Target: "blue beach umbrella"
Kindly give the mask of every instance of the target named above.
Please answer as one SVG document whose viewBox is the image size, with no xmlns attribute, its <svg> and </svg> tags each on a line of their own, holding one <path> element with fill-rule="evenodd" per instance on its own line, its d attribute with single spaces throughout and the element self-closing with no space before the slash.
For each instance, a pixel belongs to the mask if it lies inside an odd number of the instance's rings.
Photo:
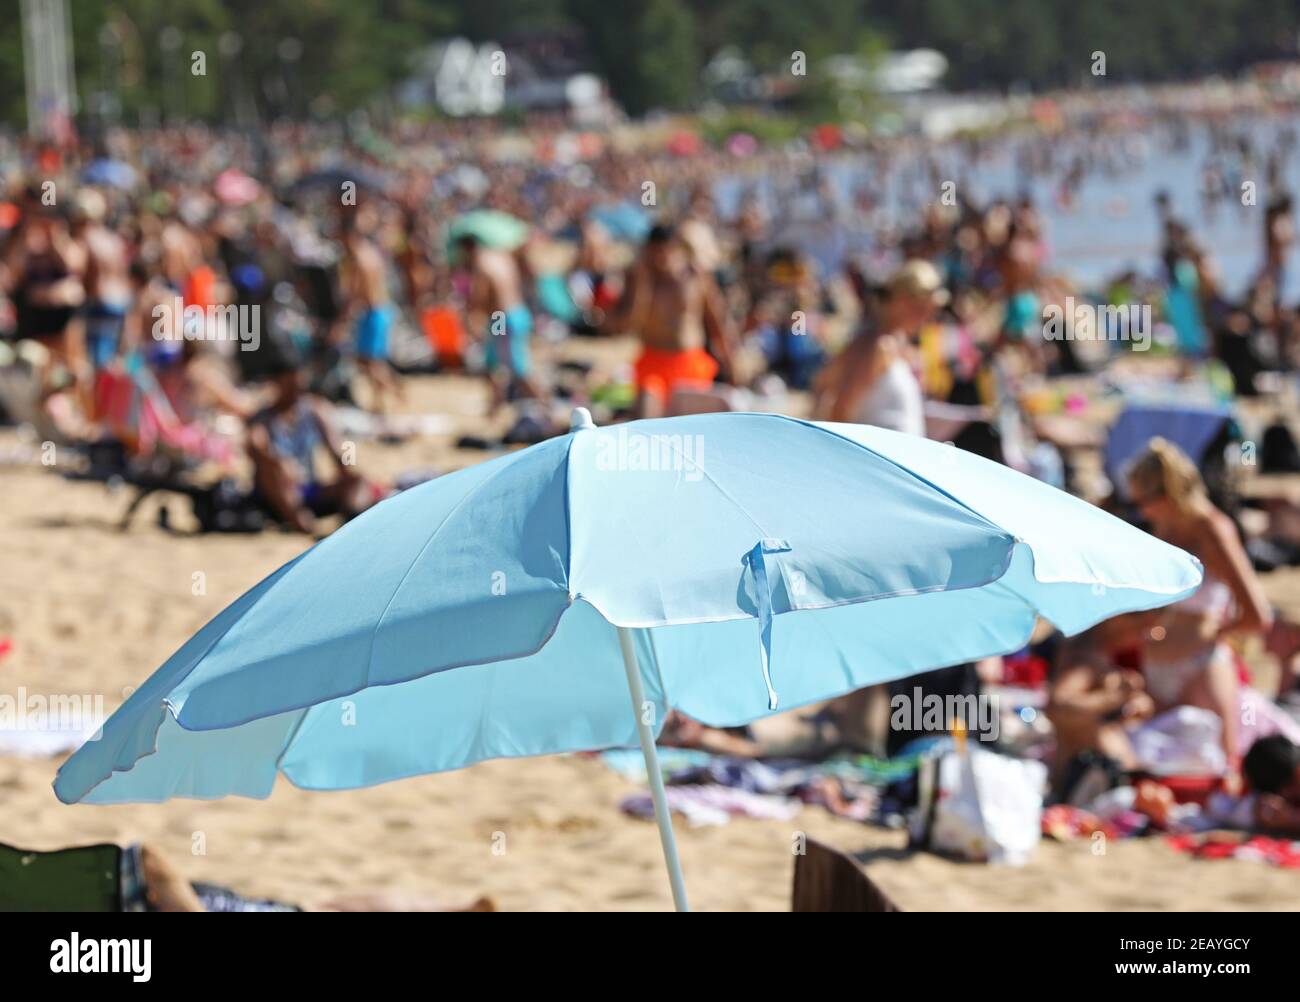
<svg viewBox="0 0 1300 1002">
<path fill-rule="evenodd" d="M 388 175 L 358 164 L 337 164 L 307 173 L 297 179 L 290 188 L 292 194 L 301 194 L 318 189 L 332 189 L 336 196 L 343 183 L 350 182 L 363 191 L 386 193 L 392 188 L 392 180 Z"/>
<path fill-rule="evenodd" d="M 382 502 L 265 579 L 212 620 L 162 666 L 59 771 L 54 790 L 62 801 L 98 803 L 270 794 L 278 772 L 308 790 L 346 789 L 456 768 L 487 759 L 641 744 L 676 904 L 687 905 L 653 742 L 670 707 L 711 725 L 731 726 L 898 677 L 1020 648 L 1040 614 L 1071 634 L 1110 616 L 1174 602 L 1196 590 L 1202 573 L 1194 558 L 1063 492 L 950 446 L 866 426 L 813 423 L 771 414 L 708 414 L 596 428 L 579 408 L 569 434 L 423 484 Z"/>
<path fill-rule="evenodd" d="M 465 236 L 473 236 L 486 246 L 510 251 L 514 251 L 526 242 L 530 228 L 527 223 L 507 213 L 489 209 L 477 209 L 464 214 L 452 222 L 447 229 L 446 246 L 448 257 L 454 262 L 458 257 L 456 243 Z"/>
<path fill-rule="evenodd" d="M 652 226 L 651 217 L 643 208 L 631 202 L 624 201 L 597 206 L 589 212 L 588 217 L 603 227 L 615 240 L 635 244 L 643 243 Z"/>
<path fill-rule="evenodd" d="M 86 184 L 129 189 L 135 186 L 136 172 L 130 165 L 123 161 L 107 158 L 99 158 L 89 163 L 82 172 L 81 180 Z"/>
</svg>

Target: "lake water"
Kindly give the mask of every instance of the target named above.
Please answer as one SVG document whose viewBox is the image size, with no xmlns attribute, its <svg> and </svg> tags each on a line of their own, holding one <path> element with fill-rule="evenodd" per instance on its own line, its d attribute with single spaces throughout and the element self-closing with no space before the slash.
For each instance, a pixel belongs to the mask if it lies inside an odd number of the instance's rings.
<svg viewBox="0 0 1300 1002">
<path fill-rule="evenodd" d="M 1160 225 L 1153 197 L 1162 189 L 1169 193 L 1174 214 L 1189 224 L 1198 240 L 1210 250 L 1229 296 L 1242 293 L 1262 264 L 1264 208 L 1269 199 L 1263 161 L 1276 144 L 1279 128 L 1300 126 L 1300 119 L 1272 119 L 1234 124 L 1234 133 L 1249 136 L 1257 153 L 1252 164 L 1229 158 L 1220 160 L 1233 189 L 1212 213 L 1204 210 L 1200 193 L 1202 170 L 1211 149 L 1209 130 L 1193 123 L 1185 149 L 1170 149 L 1169 135 L 1133 133 L 1108 137 L 1091 150 L 1080 137 L 1062 140 L 1055 170 L 1023 180 L 1017 170 L 1016 148 L 1012 141 L 973 164 L 958 151 L 944 148 L 935 155 L 937 177 L 968 186 L 977 205 L 996 195 L 1011 198 L 1028 189 L 1044 220 L 1050 252 L 1049 269 L 1064 272 L 1081 285 L 1094 285 L 1128 267 L 1152 275 L 1159 268 Z M 843 251 L 871 248 L 882 225 L 915 226 L 922 206 L 937 199 L 935 179 L 916 159 L 905 156 L 896 159 L 873 227 L 837 228 L 814 218 L 801 225 L 819 228 L 828 242 L 824 259 L 831 260 Z M 839 159 L 827 172 L 847 204 L 862 183 L 879 190 L 879 164 L 866 157 Z M 1065 166 L 1080 154 L 1114 162 L 1110 168 L 1087 172 L 1067 207 L 1057 197 Z M 718 209 L 725 215 L 735 210 L 742 191 L 754 184 L 731 179 L 717 186 Z M 812 191 L 793 191 L 778 201 L 795 207 L 795 215 L 818 215 L 818 204 Z M 1292 157 L 1284 165 L 1282 178 L 1291 191 L 1300 190 L 1300 158 Z M 1286 276 L 1284 297 L 1300 299 L 1300 269 L 1292 268 Z M 1255 181 L 1255 205 L 1241 205 L 1240 181 Z M 775 207 L 774 185 L 764 180 L 755 187 L 770 207 Z"/>
</svg>

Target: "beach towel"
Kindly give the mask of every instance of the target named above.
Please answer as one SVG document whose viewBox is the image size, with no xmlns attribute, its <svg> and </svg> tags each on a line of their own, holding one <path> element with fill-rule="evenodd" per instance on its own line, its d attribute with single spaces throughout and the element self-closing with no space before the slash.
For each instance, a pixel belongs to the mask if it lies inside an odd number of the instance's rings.
<svg viewBox="0 0 1300 1002">
<path fill-rule="evenodd" d="M 611 749 L 600 753 L 600 759 L 607 767 L 633 782 L 644 783 L 647 777 L 644 757 L 639 749 Z M 714 758 L 709 752 L 673 747 L 660 747 L 657 753 L 660 769 L 665 779 L 684 770 L 707 764 Z"/>
<path fill-rule="evenodd" d="M 1131 735 L 1134 752 L 1142 769 L 1156 776 L 1221 776 L 1226 768 L 1226 758 L 1220 742 L 1221 724 L 1219 717 L 1211 711 L 1191 706 L 1179 706 L 1160 714 L 1137 729 Z"/>
<path fill-rule="evenodd" d="M 1174 849 L 1204 860 L 1233 859 L 1265 863 L 1286 869 L 1300 869 L 1300 842 L 1263 836 L 1257 836 L 1238 842 L 1194 835 L 1174 835 L 1167 837 L 1166 842 Z"/>
<path fill-rule="evenodd" d="M 1271 699 L 1251 686 L 1243 685 L 1238 688 L 1239 719 L 1238 738 L 1238 753 L 1243 756 L 1258 739 L 1281 733 L 1294 744 L 1300 745 L 1300 723 Z"/>
<path fill-rule="evenodd" d="M 914 775 L 920 756 L 882 759 L 867 755 L 839 756 L 819 762 L 790 759 L 756 759 L 711 754 L 696 750 L 666 747 L 659 750 L 661 772 L 669 786 L 708 785 L 726 787 L 755 794 L 819 805 L 838 816 L 862 822 L 879 821 L 882 810 L 881 790 Z M 602 762 L 628 779 L 642 784 L 647 779 L 641 753 L 632 749 L 616 749 L 601 753 Z"/>
<path fill-rule="evenodd" d="M 690 827 L 719 826 L 727 824 L 734 815 L 758 819 L 788 821 L 799 813 L 802 804 L 792 798 L 763 795 L 715 784 L 701 784 L 682 786 L 669 786 L 666 790 L 669 809 L 685 818 Z M 649 792 L 642 792 L 626 796 L 619 805 L 624 814 L 646 819 L 654 819 L 654 806 Z"/>
<path fill-rule="evenodd" d="M 0 729 L 0 755 L 9 755 L 28 758 L 46 758 L 67 754 L 79 748 L 94 732 L 81 729 L 53 729 L 15 728 L 11 729 Z"/>
</svg>

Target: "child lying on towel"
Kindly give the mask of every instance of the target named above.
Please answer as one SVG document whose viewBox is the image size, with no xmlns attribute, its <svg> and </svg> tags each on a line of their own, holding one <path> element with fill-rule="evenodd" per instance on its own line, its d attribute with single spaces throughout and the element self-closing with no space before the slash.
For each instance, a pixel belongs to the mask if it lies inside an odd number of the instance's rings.
<svg viewBox="0 0 1300 1002">
<path fill-rule="evenodd" d="M 1257 740 L 1248 751 L 1243 762 L 1243 773 L 1253 795 L 1252 819 L 1254 828 L 1262 833 L 1293 839 L 1300 839 L 1300 748 L 1284 735 L 1276 734 Z"/>
</svg>

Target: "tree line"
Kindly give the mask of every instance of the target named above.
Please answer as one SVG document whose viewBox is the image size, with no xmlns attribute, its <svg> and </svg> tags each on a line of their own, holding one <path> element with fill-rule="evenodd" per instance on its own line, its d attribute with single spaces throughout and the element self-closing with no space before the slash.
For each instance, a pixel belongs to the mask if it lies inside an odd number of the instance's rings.
<svg viewBox="0 0 1300 1002">
<path fill-rule="evenodd" d="M 697 107 L 703 96 L 700 71 L 723 47 L 734 47 L 760 72 L 786 71 L 795 52 L 804 53 L 812 73 L 826 55 L 884 48 L 935 48 L 951 62 L 944 85 L 951 89 L 1055 88 L 1088 82 L 1095 52 L 1105 52 L 1107 79 L 1127 82 L 1176 80 L 1237 71 L 1256 61 L 1296 57 L 1300 4 L 1289 0 L 678 0 L 220 0 L 73 0 L 70 7 L 77 79 L 83 112 L 114 110 L 124 121 L 172 117 L 229 118 L 237 103 L 264 115 L 327 115 L 369 104 L 409 74 L 411 55 L 434 39 L 460 34 L 481 42 L 552 30 L 579 36 L 592 68 L 608 80 L 615 98 L 631 113 Z M 20 0 L 0 0 L 0 121 L 21 126 L 24 112 Z M 195 73 L 195 52 L 203 52 L 204 72 Z M 104 109 L 101 93 L 116 101 Z"/>
</svg>

